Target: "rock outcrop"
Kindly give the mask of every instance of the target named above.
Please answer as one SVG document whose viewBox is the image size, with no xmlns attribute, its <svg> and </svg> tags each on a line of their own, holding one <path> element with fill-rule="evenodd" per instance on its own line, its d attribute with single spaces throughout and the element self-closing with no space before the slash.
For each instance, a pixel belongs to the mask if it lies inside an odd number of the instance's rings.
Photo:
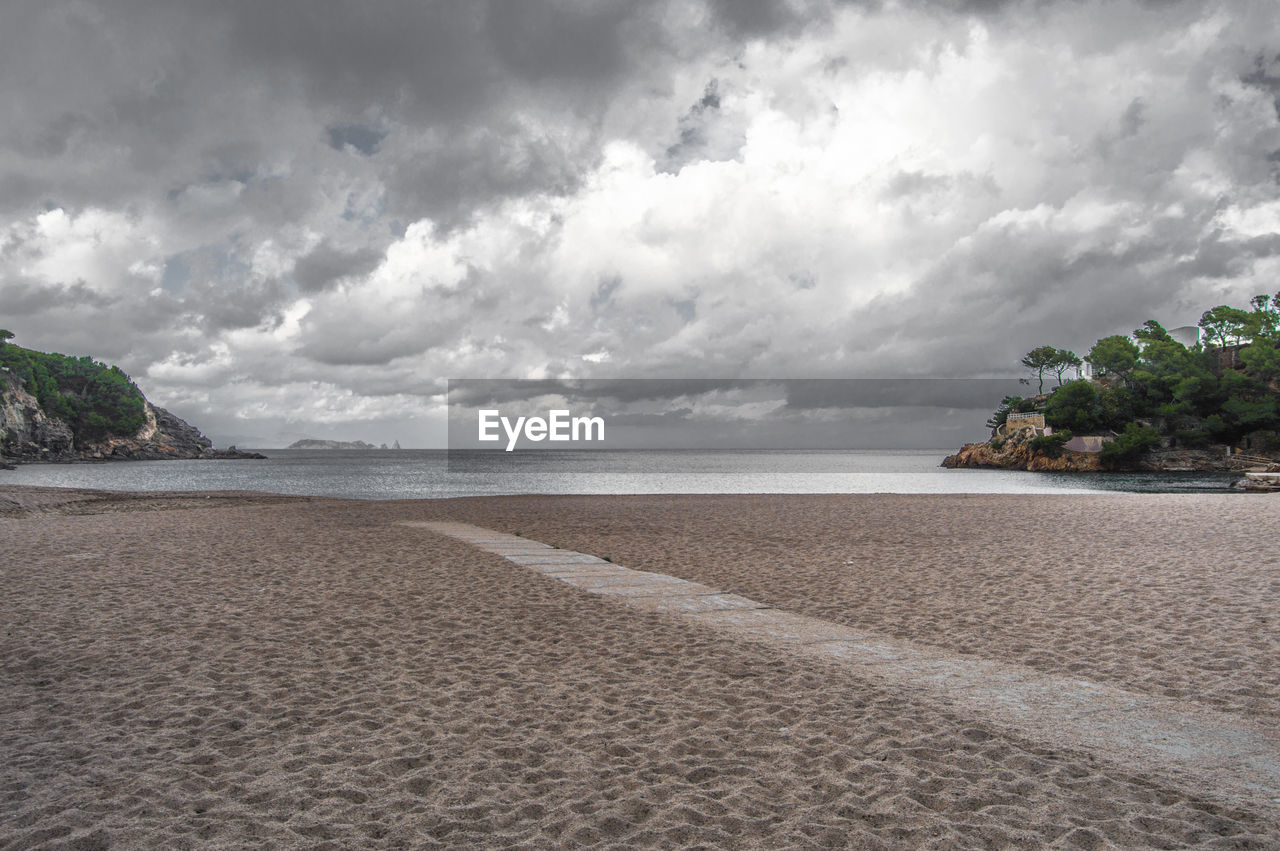
<svg viewBox="0 0 1280 851">
<path fill-rule="evenodd" d="M 11 460 L 30 460 L 61 459 L 74 453 L 74 442 L 71 428 L 61 420 L 47 416 L 36 398 L 26 391 L 21 380 L 9 370 L 0 370 L 0 457 Z"/>
<path fill-rule="evenodd" d="M 128 437 L 110 437 L 101 441 L 77 445 L 71 428 L 61 420 L 46 414 L 35 397 L 26 391 L 21 379 L 8 370 L 0 370 L 0 462 L 60 462 L 130 460 L 262 458 L 260 454 L 235 450 L 214 450 L 210 440 L 195 427 L 164 409 L 146 402 L 146 422 L 136 435 Z"/>
<path fill-rule="evenodd" d="M 1033 450 L 1030 445 L 1032 434 L 1026 431 L 1015 431 L 1008 436 L 993 442 L 966 444 L 956 453 L 945 458 L 940 466 L 951 468 L 993 468 L 1047 472 L 1091 472 L 1103 469 L 1097 453 L 1085 453 L 1062 449 L 1055 453 Z"/>
</svg>

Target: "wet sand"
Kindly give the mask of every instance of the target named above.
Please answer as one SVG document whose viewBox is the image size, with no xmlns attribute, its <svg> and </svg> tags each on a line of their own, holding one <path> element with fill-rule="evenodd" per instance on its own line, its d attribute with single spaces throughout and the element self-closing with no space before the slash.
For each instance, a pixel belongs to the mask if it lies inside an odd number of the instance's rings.
<svg viewBox="0 0 1280 851">
<path fill-rule="evenodd" d="M 550 497 L 378 503 L 219 495 L 126 497 L 16 489 L 0 492 L 0 847 L 692 847 L 1277 847 L 1280 829 L 1271 814 L 1091 752 L 1057 748 L 952 710 L 894 682 L 865 678 L 665 615 L 617 605 L 400 520 L 460 520 L 611 558 L 630 567 L 684 577 L 791 610 L 895 637 L 1097 679 L 1264 721 L 1277 715 L 1280 569 L 1265 528 L 1280 518 L 1280 501 L 1258 497 Z"/>
</svg>

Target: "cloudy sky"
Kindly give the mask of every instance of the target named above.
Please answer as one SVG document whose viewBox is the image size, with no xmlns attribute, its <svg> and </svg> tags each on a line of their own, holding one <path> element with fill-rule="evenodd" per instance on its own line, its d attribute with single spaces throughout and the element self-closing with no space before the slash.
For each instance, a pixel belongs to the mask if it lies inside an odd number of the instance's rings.
<svg viewBox="0 0 1280 851">
<path fill-rule="evenodd" d="M 445 378 L 978 377 L 1010 375 L 1020 354 L 1044 342 L 1085 351 L 1094 340 L 1156 318 L 1170 326 L 1193 323 L 1205 307 L 1280 289 L 1280 21 L 1273 2 L 820 2 L 571 0 L 174 2 L 16 0 L 0 13 L 0 323 L 30 347 L 91 355 L 121 365 L 154 401 L 197 423 L 219 443 L 279 445 L 307 435 L 427 446 L 442 439 Z"/>
</svg>

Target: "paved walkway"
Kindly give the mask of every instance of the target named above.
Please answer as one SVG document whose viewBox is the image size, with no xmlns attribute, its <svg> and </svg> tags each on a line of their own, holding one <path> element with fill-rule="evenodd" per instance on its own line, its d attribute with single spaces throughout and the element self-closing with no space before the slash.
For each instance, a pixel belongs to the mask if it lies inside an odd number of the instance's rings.
<svg viewBox="0 0 1280 851">
<path fill-rule="evenodd" d="M 1192 786 L 1199 793 L 1241 803 L 1244 798 L 1274 816 L 1280 816 L 1280 733 L 1225 713 L 1072 677 L 1045 673 L 1024 666 L 981 660 L 779 610 L 753 600 L 667 575 L 629 569 L 588 554 L 554 548 L 532 540 L 461 523 L 441 522 L 406 522 L 466 542 L 556 580 L 644 611 L 668 613 L 740 637 L 842 665 L 863 678 L 885 681 L 942 698 L 960 713 L 1012 728 L 1037 741 L 1069 749 L 1092 751 L 1135 772 L 1150 772 Z"/>
</svg>

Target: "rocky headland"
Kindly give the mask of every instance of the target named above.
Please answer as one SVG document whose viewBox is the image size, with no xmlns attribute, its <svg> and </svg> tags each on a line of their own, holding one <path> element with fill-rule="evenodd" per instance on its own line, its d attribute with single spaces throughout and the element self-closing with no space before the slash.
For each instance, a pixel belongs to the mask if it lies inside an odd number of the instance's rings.
<svg viewBox="0 0 1280 851">
<path fill-rule="evenodd" d="M 994 438 L 987 442 L 966 444 L 956 453 L 945 458 L 940 466 L 951 468 L 994 468 L 1040 472 L 1090 472 L 1103 470 L 1098 453 L 1078 452 L 1062 449 L 1053 452 L 1034 448 L 1031 444 L 1034 434 L 1027 432 L 1016 432 L 1004 438 Z"/>
<path fill-rule="evenodd" d="M 261 454 L 242 451 L 232 447 L 222 450 L 214 449 L 211 440 L 189 423 L 144 399 L 144 423 L 137 432 L 129 435 L 110 435 L 94 441 L 77 441 L 71 425 L 47 412 L 36 397 L 28 391 L 23 380 L 9 369 L 0 369 L 0 465 L 11 468 L 16 463 L 46 462 L 63 463 L 125 460 L 204 459 L 236 459 L 265 458 Z"/>
</svg>

